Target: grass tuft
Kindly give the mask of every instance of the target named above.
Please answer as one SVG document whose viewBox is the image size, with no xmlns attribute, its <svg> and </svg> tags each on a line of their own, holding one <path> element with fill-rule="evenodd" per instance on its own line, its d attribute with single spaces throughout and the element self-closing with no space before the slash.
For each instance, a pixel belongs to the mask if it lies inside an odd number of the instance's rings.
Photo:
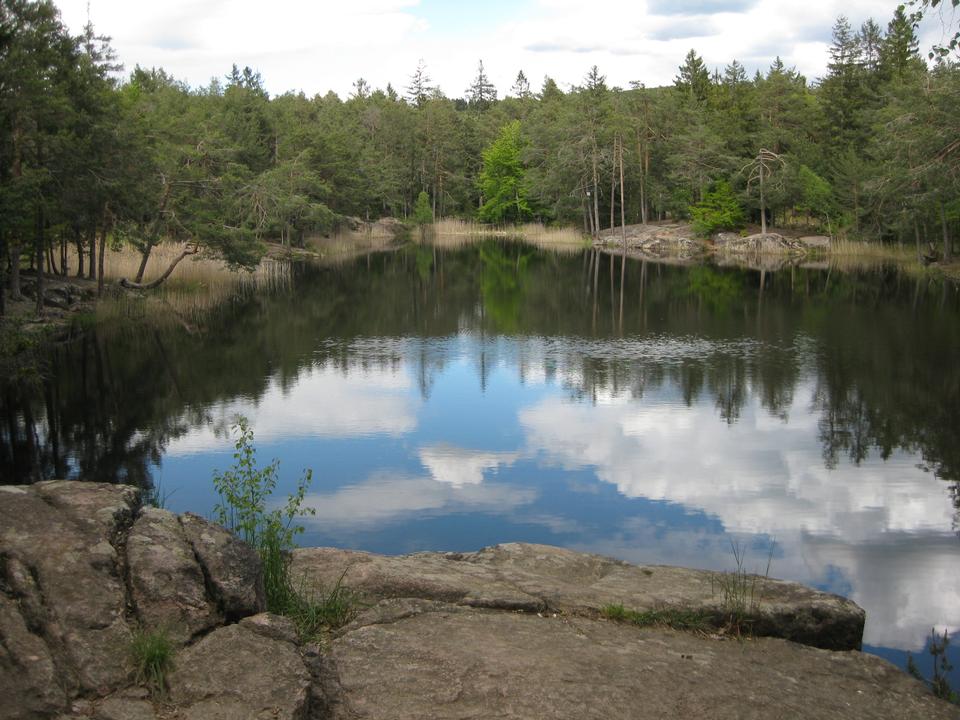
<svg viewBox="0 0 960 720">
<path fill-rule="evenodd" d="M 706 632 L 712 628 L 712 615 L 708 611 L 685 608 L 665 608 L 640 611 L 627 609 L 621 604 L 611 604 L 602 607 L 600 611 L 602 616 L 608 619 L 631 624 L 641 627 L 668 627 L 678 630 Z"/>
<path fill-rule="evenodd" d="M 134 631 L 131 639 L 130 648 L 131 659 L 133 664 L 136 682 L 147 686 L 154 696 L 163 696 L 166 691 L 166 679 L 173 666 L 174 647 L 165 630 L 161 629 L 147 630 L 139 626 Z"/>
<path fill-rule="evenodd" d="M 749 572 L 746 568 L 746 550 L 736 542 L 730 542 L 736 566 L 734 570 L 717 573 L 711 576 L 712 593 L 721 595 L 721 609 L 729 629 L 739 634 L 750 634 L 751 628 L 759 615 L 765 583 L 769 576 L 775 544 L 772 543 L 769 550 L 765 572 L 762 576 Z"/>
</svg>

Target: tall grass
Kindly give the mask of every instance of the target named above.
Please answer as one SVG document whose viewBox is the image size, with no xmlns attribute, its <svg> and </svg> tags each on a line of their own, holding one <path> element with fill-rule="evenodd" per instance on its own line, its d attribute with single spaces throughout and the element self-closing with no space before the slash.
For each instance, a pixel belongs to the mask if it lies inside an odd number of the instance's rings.
<svg viewBox="0 0 960 720">
<path fill-rule="evenodd" d="M 721 596 L 721 609 L 729 628 L 740 634 L 745 632 L 749 634 L 751 626 L 759 613 L 766 581 L 768 579 L 775 545 L 771 544 L 768 554 L 765 572 L 762 576 L 749 572 L 746 568 L 746 549 L 736 542 L 731 542 L 731 548 L 736 566 L 733 570 L 717 573 L 711 576 L 712 591 Z"/>
<path fill-rule="evenodd" d="M 130 654 L 136 682 L 147 686 L 153 695 L 160 696 L 164 695 L 166 690 L 166 677 L 173 667 L 174 647 L 165 630 L 161 629 L 147 630 L 141 627 L 136 627 L 133 632 L 130 645 Z"/>
<path fill-rule="evenodd" d="M 586 238 L 579 230 L 569 227 L 548 227 L 540 223 L 529 223 L 518 225 L 487 225 L 459 219 L 445 219 L 434 223 L 431 227 L 433 235 L 441 241 L 452 238 L 478 239 L 493 238 L 508 238 L 519 239 L 532 244 L 545 247 L 566 247 L 580 248 L 585 244 Z"/>
</svg>

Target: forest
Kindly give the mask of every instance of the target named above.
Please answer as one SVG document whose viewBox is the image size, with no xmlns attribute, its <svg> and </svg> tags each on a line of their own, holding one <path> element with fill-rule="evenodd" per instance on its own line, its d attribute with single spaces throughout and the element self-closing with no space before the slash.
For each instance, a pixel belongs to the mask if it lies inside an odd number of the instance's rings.
<svg viewBox="0 0 960 720">
<path fill-rule="evenodd" d="M 42 266 L 48 273 L 102 278 L 105 249 L 127 243 L 141 253 L 140 282 L 152 249 L 166 238 L 183 242 L 180 258 L 199 253 L 220 257 L 236 268 L 256 265 L 266 239 L 296 246 L 312 233 L 329 233 L 347 218 L 414 217 L 418 199 L 431 220 L 455 217 L 496 224 L 532 220 L 595 231 L 618 224 L 693 217 L 705 232 L 761 221 L 804 226 L 836 237 L 929 247 L 949 258 L 960 223 L 960 69 L 950 46 L 928 56 L 916 38 L 918 14 L 900 5 L 883 24 L 870 19 L 857 27 L 842 16 L 833 25 L 827 74 L 808 80 L 779 60 L 751 77 L 737 60 L 711 70 L 694 50 L 680 59 L 675 83 L 667 87 L 610 87 L 597 66 L 567 90 L 549 76 L 535 83 L 520 70 L 511 89 L 493 87 L 481 62 L 461 97 L 449 97 L 433 84 L 423 61 L 395 86 L 374 89 L 360 77 L 348 97 L 288 93 L 271 97 L 256 69 L 236 66 L 204 87 L 190 87 L 157 67 L 124 71 L 108 40 L 88 24 L 80 36 L 70 35 L 51 1 L 3 0 L 0 4 L 0 258 L 0 282 L 19 298 L 21 268 Z"/>
</svg>

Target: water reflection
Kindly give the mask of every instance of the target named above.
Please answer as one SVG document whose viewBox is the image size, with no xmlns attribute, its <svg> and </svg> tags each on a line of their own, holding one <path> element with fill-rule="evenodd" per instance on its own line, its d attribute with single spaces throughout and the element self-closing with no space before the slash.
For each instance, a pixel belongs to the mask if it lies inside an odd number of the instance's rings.
<svg viewBox="0 0 960 720">
<path fill-rule="evenodd" d="M 282 457 L 282 483 L 291 486 L 304 466 L 316 470 L 307 541 L 389 552 L 469 548 L 509 540 L 548 542 L 636 560 L 728 569 L 731 539 L 747 542 L 758 567 L 775 539 L 774 573 L 848 595 L 868 609 L 867 642 L 889 648 L 919 649 L 931 624 L 958 629 L 960 596 L 957 490 L 960 473 L 960 375 L 952 365 L 960 354 L 960 304 L 953 286 L 890 272 L 857 275 L 802 268 L 763 274 L 734 269 L 669 267 L 596 254 L 554 255 L 517 244 L 483 243 L 454 250 L 417 246 L 332 267 L 296 267 L 288 284 L 271 292 L 243 294 L 209 312 L 197 333 L 139 316 L 112 323 L 50 353 L 48 373 L 36 387 L 5 385 L 0 392 L 0 468 L 7 483 L 62 476 L 164 485 L 174 509 L 208 513 L 214 503 L 208 477 L 230 463 L 229 423 L 237 412 L 251 418 L 262 459 Z"/>
</svg>

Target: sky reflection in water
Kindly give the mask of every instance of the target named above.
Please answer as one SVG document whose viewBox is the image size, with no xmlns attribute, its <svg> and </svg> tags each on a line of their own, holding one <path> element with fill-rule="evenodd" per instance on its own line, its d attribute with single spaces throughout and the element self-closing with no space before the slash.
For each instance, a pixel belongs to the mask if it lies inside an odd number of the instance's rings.
<svg viewBox="0 0 960 720">
<path fill-rule="evenodd" d="M 210 514 L 215 502 L 210 474 L 232 465 L 229 425 L 238 412 L 251 419 L 261 464 L 280 457 L 282 492 L 290 491 L 306 466 L 315 470 L 303 544 L 343 546 L 387 553 L 473 549 L 508 540 L 549 543 L 645 563 L 668 563 L 721 570 L 733 568 L 732 541 L 746 546 L 748 567 L 762 571 L 773 546 L 772 574 L 849 596 L 867 610 L 866 643 L 902 664 L 907 650 L 920 651 L 931 626 L 960 630 L 960 540 L 957 535 L 960 479 L 960 295 L 954 285 L 890 272 L 845 273 L 817 267 L 765 272 L 706 266 L 678 267 L 628 261 L 621 272 L 620 260 L 586 251 L 559 255 L 512 243 L 484 242 L 449 251 L 419 244 L 328 266 L 294 266 L 273 290 L 242 294 L 192 319 L 195 333 L 133 302 L 72 345 L 57 346 L 41 388 L 0 387 L 0 416 L 13 420 L 14 431 L 0 434 L 0 465 L 5 483 L 59 477 L 159 485 L 170 509 Z"/>
<path fill-rule="evenodd" d="M 635 561 L 730 569 L 732 540 L 749 546 L 748 562 L 761 572 L 773 544 L 772 574 L 847 595 L 867 609 L 866 644 L 919 651 L 932 623 L 957 630 L 960 586 L 953 508 L 947 484 L 920 468 L 918 455 L 896 450 L 889 458 L 869 457 L 857 466 L 845 459 L 828 469 L 816 431 L 820 420 L 811 358 L 800 342 L 800 373 L 789 404 L 774 415 L 750 386 L 736 420 L 726 421 L 716 400 L 707 393 L 687 405 L 680 388 L 668 381 L 641 393 L 637 388 L 597 388 L 586 398 L 576 391 L 583 383 L 575 370 L 565 371 L 562 358 L 572 352 L 615 351 L 601 343 L 499 337 L 484 340 L 470 333 L 430 342 L 429 352 L 445 359 L 424 397 L 415 378 L 425 340 L 384 340 L 403 360 L 391 368 L 375 368 L 383 345 L 365 341 L 347 349 L 350 367 L 315 366 L 302 371 L 284 390 L 274 382 L 256 403 L 237 399 L 214 407 L 212 425 L 195 429 L 169 445 L 161 473 L 164 489 L 178 488 L 170 503 L 178 509 L 205 509 L 214 501 L 206 486 L 179 488 L 180 477 L 205 477 L 230 463 L 225 429 L 234 413 L 247 414 L 255 428 L 261 459 L 281 457 L 284 477 L 291 483 L 303 466 L 315 468 L 315 481 L 307 503 L 316 510 L 302 544 L 331 544 L 391 553 L 425 550 L 469 550 L 501 541 L 547 542 Z M 679 362 L 685 353 L 742 352 L 744 348 L 731 343 L 718 350 L 702 339 L 666 350 L 659 344 L 654 362 Z M 476 360 L 483 354 L 486 375 L 482 384 Z"/>
</svg>

